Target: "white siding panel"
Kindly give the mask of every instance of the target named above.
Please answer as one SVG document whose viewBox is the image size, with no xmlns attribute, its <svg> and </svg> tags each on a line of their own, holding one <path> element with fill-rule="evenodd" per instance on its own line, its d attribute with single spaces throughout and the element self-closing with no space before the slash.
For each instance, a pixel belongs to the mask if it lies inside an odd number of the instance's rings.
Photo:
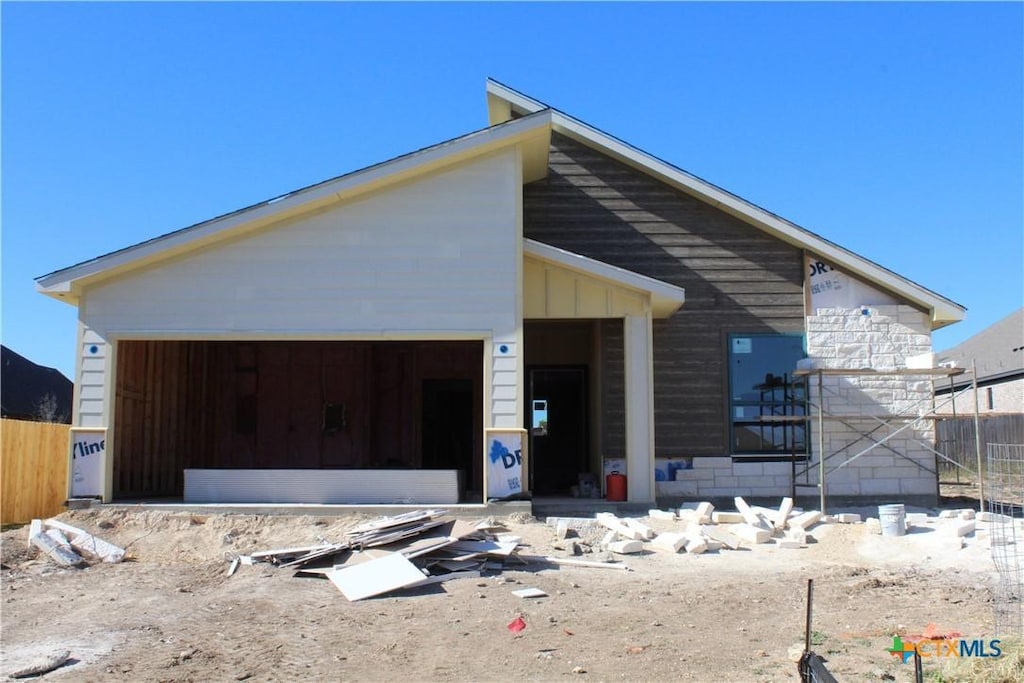
<svg viewBox="0 0 1024 683">
<path fill-rule="evenodd" d="M 514 151 L 510 150 L 301 219 L 95 287 L 87 292 L 89 325 L 95 329 L 120 333 L 136 330 L 188 333 L 261 332 L 285 334 L 294 332 L 451 331 L 506 329 L 516 323 L 516 199 L 519 188 Z"/>
<path fill-rule="evenodd" d="M 494 359 L 492 380 L 516 389 L 491 398 L 492 426 L 515 426 L 518 401 L 517 313 L 521 175 L 516 150 L 510 149 L 328 209 L 96 285 L 84 291 L 80 311 L 84 325 L 79 369 L 81 378 L 77 425 L 108 426 L 103 389 L 108 368 L 106 339 L 175 337 L 208 338 L 304 338 L 475 337 L 509 345 L 509 350 Z"/>
<path fill-rule="evenodd" d="M 105 386 L 109 357 L 109 346 L 104 338 L 94 330 L 80 322 L 78 358 L 76 364 L 77 375 L 73 424 L 83 427 L 108 427 L 109 412 L 105 402 Z"/>
</svg>

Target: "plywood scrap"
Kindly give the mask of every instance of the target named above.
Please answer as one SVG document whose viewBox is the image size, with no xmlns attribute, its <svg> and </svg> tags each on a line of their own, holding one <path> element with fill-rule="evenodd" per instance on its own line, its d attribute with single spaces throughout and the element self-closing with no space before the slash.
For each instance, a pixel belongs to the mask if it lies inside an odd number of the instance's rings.
<svg viewBox="0 0 1024 683">
<path fill-rule="evenodd" d="M 382 557 L 329 572 L 327 576 L 349 601 L 355 601 L 375 596 L 422 582 L 425 578 L 423 572 L 400 553 L 392 553 Z"/>
</svg>

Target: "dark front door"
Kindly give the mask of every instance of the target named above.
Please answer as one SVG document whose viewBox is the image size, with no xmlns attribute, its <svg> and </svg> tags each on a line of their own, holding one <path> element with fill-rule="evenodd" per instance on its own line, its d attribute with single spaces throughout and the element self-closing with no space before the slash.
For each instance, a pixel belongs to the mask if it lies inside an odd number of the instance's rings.
<svg viewBox="0 0 1024 683">
<path fill-rule="evenodd" d="M 530 436 L 529 457 L 529 469 L 532 491 L 537 494 L 569 495 L 571 487 L 578 483 L 578 475 L 588 471 L 587 378 L 585 367 L 572 366 L 568 367 L 533 367 L 527 369 L 528 391 L 526 416 L 528 432 Z"/>
</svg>

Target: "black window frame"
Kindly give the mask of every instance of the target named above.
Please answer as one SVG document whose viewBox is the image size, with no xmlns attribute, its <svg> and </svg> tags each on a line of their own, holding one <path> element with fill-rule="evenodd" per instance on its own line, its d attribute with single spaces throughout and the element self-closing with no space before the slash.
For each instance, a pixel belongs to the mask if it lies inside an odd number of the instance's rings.
<svg viewBox="0 0 1024 683">
<path fill-rule="evenodd" d="M 806 459 L 809 453 L 810 425 L 806 419 L 769 422 L 760 420 L 760 416 L 805 418 L 808 414 L 806 384 L 805 379 L 794 376 L 798 360 L 806 358 L 806 335 L 802 333 L 746 333 L 735 332 L 727 334 L 727 400 L 729 453 L 734 459 L 746 461 L 788 461 L 794 458 Z M 757 354 L 755 339 L 800 339 L 800 358 L 781 360 L 766 376 L 763 391 L 769 391 L 768 397 L 763 394 L 756 399 L 738 399 L 734 389 L 736 340 L 751 340 L 751 353 Z M 768 433 L 772 442 L 776 441 L 776 434 L 782 434 L 781 442 L 775 448 L 740 449 L 737 439 L 737 427 L 744 428 L 757 427 L 763 437 Z M 758 416 L 737 417 L 737 408 L 758 408 Z"/>
</svg>

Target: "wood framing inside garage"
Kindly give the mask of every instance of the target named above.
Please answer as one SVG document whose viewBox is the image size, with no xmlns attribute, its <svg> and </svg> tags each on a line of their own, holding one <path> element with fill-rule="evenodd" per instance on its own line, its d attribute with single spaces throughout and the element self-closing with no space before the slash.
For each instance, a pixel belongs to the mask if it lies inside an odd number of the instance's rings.
<svg viewBox="0 0 1024 683">
<path fill-rule="evenodd" d="M 483 343 L 478 341 L 120 341 L 118 342 L 113 464 L 114 498 L 182 496 L 185 468 L 287 469 L 461 469 L 468 491 L 482 491 L 483 377 Z"/>
</svg>

